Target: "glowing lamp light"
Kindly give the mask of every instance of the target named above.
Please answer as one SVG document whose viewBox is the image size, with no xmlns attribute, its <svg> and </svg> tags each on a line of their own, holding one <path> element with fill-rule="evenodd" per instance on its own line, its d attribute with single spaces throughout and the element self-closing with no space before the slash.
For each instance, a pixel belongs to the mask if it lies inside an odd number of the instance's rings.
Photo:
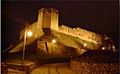
<svg viewBox="0 0 120 74">
<path fill-rule="evenodd" d="M 86 42 L 85 44 L 84 42 L 84 47 L 87 46 Z"/>
<path fill-rule="evenodd" d="M 28 37 L 31 37 L 32 36 L 32 32 L 30 31 L 28 31 L 27 34 Z"/>
<path fill-rule="evenodd" d="M 105 47 L 102 47 L 103 50 L 105 50 Z"/>
<path fill-rule="evenodd" d="M 56 43 L 56 40 L 54 39 L 53 38 L 52 43 Z"/>
</svg>

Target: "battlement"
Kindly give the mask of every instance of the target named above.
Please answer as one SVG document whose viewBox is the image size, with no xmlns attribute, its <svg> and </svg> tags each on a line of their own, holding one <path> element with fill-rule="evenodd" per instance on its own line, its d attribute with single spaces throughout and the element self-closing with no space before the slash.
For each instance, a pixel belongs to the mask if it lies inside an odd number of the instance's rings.
<svg viewBox="0 0 120 74">
<path fill-rule="evenodd" d="M 92 42 L 96 44 L 101 44 L 102 42 L 101 35 L 97 34 L 94 32 L 88 31 L 79 27 L 75 28 L 71 28 L 67 26 L 63 25 L 61 26 L 59 26 L 59 32 L 60 32 L 74 36 L 82 39 L 87 41 Z"/>
</svg>

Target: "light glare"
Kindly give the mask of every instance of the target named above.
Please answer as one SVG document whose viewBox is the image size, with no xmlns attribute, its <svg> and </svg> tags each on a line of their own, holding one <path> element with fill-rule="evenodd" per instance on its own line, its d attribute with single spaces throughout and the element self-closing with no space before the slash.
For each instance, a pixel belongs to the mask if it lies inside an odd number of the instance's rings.
<svg viewBox="0 0 120 74">
<path fill-rule="evenodd" d="M 105 48 L 106 47 L 102 47 L 103 51 Z"/>
<path fill-rule="evenodd" d="M 84 42 L 84 47 L 87 46 L 86 42 L 85 44 Z"/>
<path fill-rule="evenodd" d="M 32 36 L 32 32 L 30 31 L 28 31 L 27 34 L 28 37 L 31 37 Z"/>
<path fill-rule="evenodd" d="M 53 38 L 52 43 L 56 43 L 56 40 L 54 39 Z"/>
</svg>

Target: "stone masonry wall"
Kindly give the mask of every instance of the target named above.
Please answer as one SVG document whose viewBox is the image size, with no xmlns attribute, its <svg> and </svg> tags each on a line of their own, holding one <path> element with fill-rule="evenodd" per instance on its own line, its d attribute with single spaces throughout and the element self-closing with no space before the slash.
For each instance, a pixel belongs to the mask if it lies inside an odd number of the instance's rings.
<svg viewBox="0 0 120 74">
<path fill-rule="evenodd" d="M 87 41 L 92 42 L 96 44 L 101 44 L 102 43 L 101 36 L 101 35 L 95 33 L 90 31 L 84 30 L 86 29 L 78 28 L 71 28 L 67 26 L 63 25 L 59 27 L 59 32 L 60 32 L 71 35 L 75 36 Z"/>
</svg>

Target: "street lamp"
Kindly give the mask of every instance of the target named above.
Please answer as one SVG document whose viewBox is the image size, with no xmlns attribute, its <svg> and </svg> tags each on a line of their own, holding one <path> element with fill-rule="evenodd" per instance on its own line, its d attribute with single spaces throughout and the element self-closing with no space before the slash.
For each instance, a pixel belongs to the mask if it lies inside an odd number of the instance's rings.
<svg viewBox="0 0 120 74">
<path fill-rule="evenodd" d="M 51 48 L 53 54 L 54 47 L 53 49 L 53 45 L 56 43 L 56 39 L 52 39 L 52 50 Z"/>
<path fill-rule="evenodd" d="M 86 45 L 88 44 L 84 43 L 84 47 L 88 46 Z"/>
<path fill-rule="evenodd" d="M 105 47 L 102 47 L 102 50 L 105 50 Z"/>
<path fill-rule="evenodd" d="M 54 39 L 53 38 L 52 43 L 56 43 L 56 40 Z"/>
<path fill-rule="evenodd" d="M 22 65 L 24 68 L 24 64 L 25 52 L 26 40 L 27 37 L 31 37 L 32 36 L 32 32 L 27 30 L 25 30 L 24 35 L 24 43 L 23 47 L 22 60 Z"/>
<path fill-rule="evenodd" d="M 28 37 L 31 37 L 32 36 L 32 32 L 30 31 L 28 31 L 27 34 Z"/>
</svg>

